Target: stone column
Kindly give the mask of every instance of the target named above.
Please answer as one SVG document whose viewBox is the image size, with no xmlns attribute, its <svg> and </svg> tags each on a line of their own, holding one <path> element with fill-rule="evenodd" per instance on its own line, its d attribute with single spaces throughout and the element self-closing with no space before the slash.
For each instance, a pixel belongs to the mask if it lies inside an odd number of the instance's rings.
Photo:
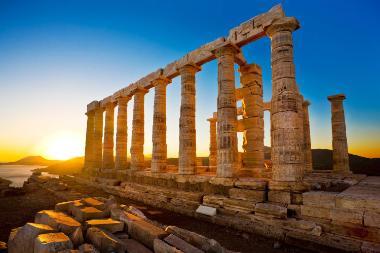
<svg viewBox="0 0 380 253">
<path fill-rule="evenodd" d="M 210 122 L 210 135 L 209 154 L 209 167 L 216 167 L 217 163 L 217 142 L 216 127 L 217 119 L 213 117 L 213 118 L 206 119 Z"/>
<path fill-rule="evenodd" d="M 236 174 L 238 166 L 237 130 L 237 112 L 235 90 L 235 79 L 234 60 L 235 56 L 239 51 L 239 49 L 230 44 L 228 44 L 214 51 L 218 61 L 218 86 L 217 119 L 217 173 L 217 177 L 232 177 Z"/>
<path fill-rule="evenodd" d="M 100 169 L 102 165 L 102 149 L 103 129 L 103 113 L 104 109 L 100 107 L 99 108 L 95 110 L 95 120 L 94 139 L 93 143 L 94 147 L 94 154 L 93 165 L 95 169 Z"/>
<path fill-rule="evenodd" d="M 179 163 L 178 174 L 195 174 L 196 166 L 196 138 L 195 115 L 196 92 L 195 77 L 195 73 L 200 70 L 200 67 L 190 64 L 182 66 L 179 70 L 181 77 L 181 103 L 179 125 Z"/>
<path fill-rule="evenodd" d="M 111 102 L 105 105 L 105 125 L 104 130 L 103 151 L 103 155 L 102 168 L 105 169 L 114 169 L 114 157 L 113 153 L 114 147 L 114 110 L 115 104 Z"/>
<path fill-rule="evenodd" d="M 349 162 L 348 147 L 346 133 L 346 128 L 343 101 L 346 95 L 340 94 L 339 95 L 329 96 L 328 99 L 331 103 L 331 109 L 332 135 L 333 157 L 333 171 L 339 173 L 350 173 Z"/>
<path fill-rule="evenodd" d="M 131 156 L 131 170 L 142 170 L 145 168 L 144 155 L 144 97 L 147 92 L 145 89 L 140 88 L 135 92 L 134 97 L 133 119 L 132 126 L 132 141 L 130 150 Z"/>
<path fill-rule="evenodd" d="M 89 111 L 86 113 L 87 117 L 86 140 L 85 147 L 85 158 L 84 165 L 85 171 L 89 171 L 93 168 L 94 150 L 94 135 L 95 117 L 95 113 L 92 109 L 92 111 Z"/>
<path fill-rule="evenodd" d="M 116 170 L 126 170 L 127 168 L 127 136 L 128 138 L 127 129 L 128 129 L 127 124 L 127 108 L 128 102 L 130 99 L 130 97 L 120 97 L 117 99 L 118 107 L 117 123 L 116 144 L 116 151 L 115 166 Z"/>
<path fill-rule="evenodd" d="M 240 67 L 240 74 L 241 72 L 240 80 L 244 94 L 242 102 L 244 123 L 245 127 L 244 136 L 244 143 L 243 147 L 245 151 L 245 155 L 244 159 L 245 169 L 248 172 L 255 172 L 255 174 L 261 175 L 264 168 L 264 115 L 263 98 L 262 75 L 261 67 L 256 64 L 248 64 Z"/>
<path fill-rule="evenodd" d="M 167 131 L 166 126 L 166 87 L 170 82 L 170 80 L 165 78 L 160 78 L 153 81 L 152 83 L 155 87 L 154 108 L 153 120 L 152 139 L 152 143 L 153 147 L 152 151 L 151 172 L 162 172 L 166 171 L 167 159 L 167 154 L 166 131 Z"/>
<path fill-rule="evenodd" d="M 299 91 L 295 79 L 295 68 L 293 60 L 293 52 L 292 31 L 296 30 L 299 26 L 298 22 L 295 18 L 285 17 L 277 20 L 270 26 L 266 28 L 266 33 L 270 36 L 271 42 L 272 89 L 271 111 L 272 141 L 272 154 L 273 180 L 280 182 L 292 182 L 302 180 L 304 167 L 303 136 L 301 133 L 303 126 L 299 119 L 302 108 L 299 97 Z"/>
<path fill-rule="evenodd" d="M 306 100 L 303 103 L 303 124 L 304 140 L 304 144 L 305 156 L 304 154 L 305 160 L 305 169 L 307 172 L 311 172 L 313 168 L 312 167 L 312 155 L 311 144 L 309 116 L 309 109 L 310 102 Z"/>
</svg>

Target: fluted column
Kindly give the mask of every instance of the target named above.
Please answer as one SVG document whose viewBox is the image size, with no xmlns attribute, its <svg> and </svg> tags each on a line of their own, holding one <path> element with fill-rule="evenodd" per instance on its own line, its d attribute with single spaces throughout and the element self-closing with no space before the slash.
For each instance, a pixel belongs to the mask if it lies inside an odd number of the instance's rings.
<svg viewBox="0 0 380 253">
<path fill-rule="evenodd" d="M 94 147 L 94 157 L 93 161 L 94 161 L 93 165 L 95 169 L 100 169 L 102 165 L 102 149 L 103 129 L 103 113 L 104 109 L 100 107 L 99 108 L 95 110 L 95 122 L 94 139 L 93 143 Z"/>
<path fill-rule="evenodd" d="M 117 122 L 116 145 L 116 151 L 115 166 L 116 170 L 126 170 L 127 168 L 127 140 L 128 136 L 127 131 L 128 127 L 127 126 L 127 108 L 128 102 L 130 99 L 130 97 L 119 97 L 117 100 L 118 107 Z"/>
<path fill-rule="evenodd" d="M 195 174 L 196 164 L 196 138 L 195 115 L 196 91 L 195 76 L 196 72 L 200 70 L 199 66 L 189 64 L 181 67 L 179 70 L 181 77 L 181 103 L 179 125 L 179 163 L 178 174 Z"/>
<path fill-rule="evenodd" d="M 238 167 L 237 129 L 237 113 L 235 89 L 235 76 L 234 63 L 235 55 L 240 50 L 229 44 L 228 44 L 214 51 L 218 61 L 218 86 L 217 119 L 217 177 L 232 177 L 236 174 Z"/>
<path fill-rule="evenodd" d="M 312 157 L 311 144 L 310 129 L 309 112 L 309 108 L 310 102 L 306 100 L 303 103 L 303 122 L 304 142 L 304 146 L 305 156 L 304 154 L 305 160 L 305 169 L 307 172 L 311 172 L 313 168 L 312 167 Z"/>
<path fill-rule="evenodd" d="M 343 101 L 346 95 L 340 94 L 339 95 L 329 96 L 328 99 L 331 103 L 331 111 L 332 133 L 333 159 L 333 171 L 339 173 L 350 173 L 349 162 L 348 147 L 346 133 L 345 115 L 344 112 Z"/>
<path fill-rule="evenodd" d="M 285 17 L 276 21 L 265 30 L 271 40 L 271 55 L 272 77 L 271 123 L 272 129 L 272 157 L 273 179 L 276 181 L 298 181 L 302 180 L 304 167 L 303 142 L 303 137 L 300 133 L 303 127 L 301 123 L 299 114 L 302 110 L 302 104 L 300 105 L 299 93 L 295 78 L 295 68 L 293 60 L 293 52 L 292 31 L 296 30 L 299 26 L 298 22 L 295 18 Z"/>
<path fill-rule="evenodd" d="M 134 97 L 133 119 L 132 126 L 132 141 L 130 150 L 131 156 L 131 170 L 142 170 L 145 168 L 144 155 L 144 97 L 147 92 L 145 89 L 140 89 L 135 92 Z"/>
<path fill-rule="evenodd" d="M 94 145 L 95 116 L 95 112 L 92 110 L 86 113 L 87 117 L 86 139 L 85 148 L 85 158 L 84 165 L 85 171 L 89 171 L 93 168 L 94 150 Z"/>
<path fill-rule="evenodd" d="M 256 64 L 248 64 L 240 67 L 240 74 L 241 72 L 240 80 L 243 90 L 245 90 L 242 101 L 243 109 L 243 117 L 245 125 L 245 129 L 243 138 L 244 142 L 245 158 L 244 157 L 245 170 L 251 171 L 252 170 L 260 174 L 264 168 L 264 121 L 263 116 L 264 112 L 263 101 L 262 72 L 260 67 Z"/>
<path fill-rule="evenodd" d="M 213 118 L 206 119 L 209 121 L 210 125 L 210 134 L 209 153 L 209 167 L 215 167 L 217 164 L 217 142 L 216 127 L 217 119 L 213 117 Z"/>
<path fill-rule="evenodd" d="M 152 139 L 152 143 L 153 147 L 152 151 L 151 172 L 162 172 L 166 170 L 167 160 L 167 154 L 166 131 L 167 131 L 166 126 L 166 86 L 170 83 L 170 79 L 161 78 L 153 81 L 152 83 L 155 88 L 154 107 L 153 120 Z"/>
<path fill-rule="evenodd" d="M 114 110 L 115 104 L 110 102 L 110 103 L 106 104 L 105 109 L 105 125 L 104 130 L 103 151 L 103 155 L 102 168 L 105 169 L 114 169 L 114 157 L 113 153 L 114 147 Z"/>
</svg>

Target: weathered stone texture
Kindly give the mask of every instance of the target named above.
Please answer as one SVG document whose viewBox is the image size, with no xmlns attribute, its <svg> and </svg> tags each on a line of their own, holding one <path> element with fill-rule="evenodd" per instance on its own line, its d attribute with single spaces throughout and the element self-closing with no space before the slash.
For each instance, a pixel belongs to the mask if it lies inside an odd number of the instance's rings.
<svg viewBox="0 0 380 253">
<path fill-rule="evenodd" d="M 105 169 L 114 169 L 114 157 L 113 153 L 114 145 L 114 109 L 115 105 L 114 103 L 110 103 L 105 106 L 105 121 L 104 134 L 103 149 L 103 153 L 102 168 Z"/>
<path fill-rule="evenodd" d="M 70 249 L 73 249 L 73 245 L 69 237 L 63 233 L 49 233 L 45 234 L 39 234 L 35 240 L 34 247 L 34 253 L 53 253 L 62 251 Z"/>
<path fill-rule="evenodd" d="M 127 108 L 128 102 L 130 99 L 130 97 L 119 97 L 117 100 L 118 109 L 117 120 L 116 146 L 115 169 L 118 170 L 126 170 L 127 168 L 127 141 L 128 137 L 127 128 L 128 130 L 127 123 Z"/>
<path fill-rule="evenodd" d="M 93 168 L 94 150 L 94 140 L 95 120 L 95 113 L 94 111 L 90 111 L 86 113 L 87 117 L 86 139 L 85 150 L 85 155 L 84 168 L 88 171 L 89 171 Z"/>
<path fill-rule="evenodd" d="M 312 171 L 312 157 L 311 144 L 310 127 L 309 114 L 309 110 L 310 102 L 306 100 L 306 101 L 303 102 L 303 127 L 304 139 L 303 137 L 304 143 L 304 147 L 305 171 L 310 172 Z"/>
<path fill-rule="evenodd" d="M 94 138 L 93 143 L 94 153 L 93 164 L 94 168 L 99 169 L 101 168 L 102 164 L 102 148 L 103 128 L 103 110 L 102 108 L 98 108 L 95 112 L 95 121 Z"/>
<path fill-rule="evenodd" d="M 215 167 L 217 164 L 217 136 L 216 131 L 217 133 L 216 127 L 217 119 L 213 117 L 214 118 L 209 118 L 208 120 L 210 124 L 210 133 L 209 154 L 209 166 L 211 167 Z"/>
</svg>

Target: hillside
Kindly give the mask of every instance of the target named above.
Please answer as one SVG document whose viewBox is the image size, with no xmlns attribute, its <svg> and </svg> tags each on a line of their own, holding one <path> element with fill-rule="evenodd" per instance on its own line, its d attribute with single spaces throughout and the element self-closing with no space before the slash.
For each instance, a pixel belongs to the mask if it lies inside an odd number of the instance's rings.
<svg viewBox="0 0 380 253">
<path fill-rule="evenodd" d="M 48 160 L 41 156 L 30 156 L 23 158 L 14 162 L 2 163 L 0 163 L 0 165 L 35 165 L 48 166 L 61 161 L 57 160 Z"/>
</svg>

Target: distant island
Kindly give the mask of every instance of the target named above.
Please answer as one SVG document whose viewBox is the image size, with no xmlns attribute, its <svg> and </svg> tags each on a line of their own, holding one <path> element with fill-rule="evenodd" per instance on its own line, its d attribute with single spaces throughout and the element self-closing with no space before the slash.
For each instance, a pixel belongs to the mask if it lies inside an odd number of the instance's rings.
<svg viewBox="0 0 380 253">
<path fill-rule="evenodd" d="M 48 160 L 41 156 L 29 156 L 13 162 L 1 163 L 0 164 L 1 165 L 35 165 L 48 166 L 62 161 L 56 160 Z"/>
</svg>

